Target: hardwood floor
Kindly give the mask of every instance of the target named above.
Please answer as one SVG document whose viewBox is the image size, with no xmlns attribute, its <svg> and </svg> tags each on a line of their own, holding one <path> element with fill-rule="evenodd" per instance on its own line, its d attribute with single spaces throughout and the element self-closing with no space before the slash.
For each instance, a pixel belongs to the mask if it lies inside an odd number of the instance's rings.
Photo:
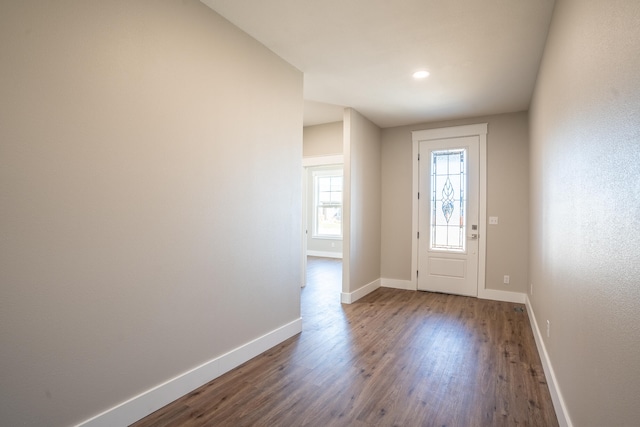
<svg viewBox="0 0 640 427">
<path fill-rule="evenodd" d="M 134 426 L 493 426 L 558 426 L 526 311 L 522 305 L 440 294 L 381 288 L 350 305 L 340 305 L 341 260 L 309 258 L 307 286 L 302 291 L 303 332 L 139 421 Z"/>
</svg>

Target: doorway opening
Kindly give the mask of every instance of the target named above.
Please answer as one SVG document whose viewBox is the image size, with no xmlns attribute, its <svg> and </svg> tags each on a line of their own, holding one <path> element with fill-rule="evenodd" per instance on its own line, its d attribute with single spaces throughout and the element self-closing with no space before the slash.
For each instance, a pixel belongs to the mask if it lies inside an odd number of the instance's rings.
<svg viewBox="0 0 640 427">
<path fill-rule="evenodd" d="M 341 305 L 340 298 L 343 284 L 342 269 L 343 265 L 342 256 L 343 229 L 342 225 L 343 181 L 343 155 L 308 157 L 303 159 L 303 187 L 302 238 L 303 280 L 301 294 L 301 313 L 307 325 L 320 325 L 329 319 L 341 317 Z"/>
<path fill-rule="evenodd" d="M 342 233 L 343 155 L 331 155 L 329 156 L 305 157 L 302 163 L 302 251 L 301 255 L 302 265 L 302 287 L 306 286 L 307 276 L 307 257 L 311 256 L 341 259 L 343 255 L 342 250 L 343 235 Z"/>
</svg>

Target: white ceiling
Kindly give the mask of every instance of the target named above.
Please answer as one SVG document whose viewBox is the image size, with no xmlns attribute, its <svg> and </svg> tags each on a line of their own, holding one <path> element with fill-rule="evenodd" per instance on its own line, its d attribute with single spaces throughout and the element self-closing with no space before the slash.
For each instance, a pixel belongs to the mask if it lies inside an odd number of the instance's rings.
<svg viewBox="0 0 640 427">
<path fill-rule="evenodd" d="M 305 125 L 342 120 L 341 106 L 353 107 L 382 128 L 438 120 L 528 110 L 555 0 L 200 0 L 304 73 L 304 92 L 305 102 Z M 425 68 L 432 74 L 426 79 L 417 81 L 412 78 L 412 72 Z M 331 104 L 324 109 L 319 103 Z"/>
</svg>

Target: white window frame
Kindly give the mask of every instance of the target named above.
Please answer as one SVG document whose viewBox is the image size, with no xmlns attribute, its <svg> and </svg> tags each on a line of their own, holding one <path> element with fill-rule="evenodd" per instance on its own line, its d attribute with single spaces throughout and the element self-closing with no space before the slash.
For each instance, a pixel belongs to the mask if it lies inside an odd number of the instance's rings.
<svg viewBox="0 0 640 427">
<path fill-rule="evenodd" d="M 340 228 L 340 235 L 333 235 L 319 234 L 318 231 L 318 177 L 334 177 L 338 176 L 343 177 L 343 168 L 333 168 L 331 169 L 312 170 L 313 207 L 313 217 L 312 238 L 316 239 L 337 240 L 342 240 L 344 227 L 343 220 L 344 183 L 341 191 L 343 196 L 339 204 L 335 205 L 340 208 L 341 215 Z"/>
</svg>

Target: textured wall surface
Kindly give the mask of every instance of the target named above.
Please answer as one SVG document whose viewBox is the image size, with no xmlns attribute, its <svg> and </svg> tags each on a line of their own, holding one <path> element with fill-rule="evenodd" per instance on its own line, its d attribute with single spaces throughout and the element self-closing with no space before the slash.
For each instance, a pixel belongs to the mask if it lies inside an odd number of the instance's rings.
<svg viewBox="0 0 640 427">
<path fill-rule="evenodd" d="M 640 3 L 635 0 L 610 1 L 560 0 L 556 6 L 531 110 L 530 122 L 531 138 L 531 245 L 530 268 L 533 286 L 532 305 L 541 331 L 546 331 L 546 322 L 550 320 L 550 336 L 544 340 L 572 421 L 575 426 L 637 426 L 640 419 L 640 327 L 638 312 L 640 297 L 640 253 L 637 236 L 640 229 L 640 56 L 638 48 L 640 37 Z"/>
</svg>

